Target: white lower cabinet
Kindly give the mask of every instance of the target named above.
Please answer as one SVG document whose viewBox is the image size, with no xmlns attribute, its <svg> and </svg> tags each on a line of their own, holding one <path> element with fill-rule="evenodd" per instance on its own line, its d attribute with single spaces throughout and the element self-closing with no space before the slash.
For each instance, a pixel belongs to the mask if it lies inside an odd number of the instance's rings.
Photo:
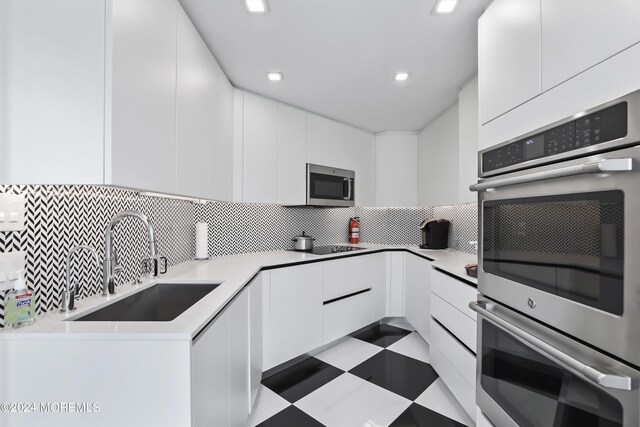
<svg viewBox="0 0 640 427">
<path fill-rule="evenodd" d="M 388 282 L 387 286 L 389 290 L 388 295 L 387 316 L 396 317 L 401 317 L 405 315 L 404 296 L 405 291 L 404 288 L 404 266 L 405 256 L 404 252 L 392 252 L 389 254 L 388 265 Z"/>
<path fill-rule="evenodd" d="M 229 325 L 229 375 L 230 379 L 229 396 L 230 401 L 229 410 L 229 427 L 245 427 L 250 410 L 249 405 L 251 400 L 250 391 L 250 362 L 249 309 L 249 289 L 245 288 L 235 299 L 228 309 Z"/>
<path fill-rule="evenodd" d="M 223 313 L 195 337 L 192 346 L 192 425 L 196 427 L 213 426 L 221 427 L 229 426 L 230 385 L 229 368 L 230 353 L 229 348 L 229 318 L 228 313 Z"/>
<path fill-rule="evenodd" d="M 250 362 L 249 383 L 250 388 L 249 411 L 253 408 L 262 377 L 263 366 L 263 277 L 265 273 L 261 273 L 257 278 L 253 280 L 249 287 L 249 321 L 250 355 Z"/>
<path fill-rule="evenodd" d="M 310 264 L 278 269 L 271 271 L 270 288 L 270 332 L 269 353 L 266 369 L 276 366 L 322 345 L 323 313 L 323 263 Z"/>
<path fill-rule="evenodd" d="M 196 336 L 192 344 L 192 426 L 244 427 L 251 409 L 253 392 L 256 373 L 254 355 L 251 349 L 256 348 L 259 355 L 261 344 L 260 339 L 250 333 L 250 316 L 253 311 L 258 311 L 262 301 L 250 300 L 250 289 L 245 287 L 220 314 Z M 262 332 L 258 323 L 258 333 Z M 250 286 L 257 284 L 253 281 Z"/>
<path fill-rule="evenodd" d="M 477 298 L 477 290 L 471 285 L 466 282 L 450 276 L 436 269 L 431 269 L 431 289 L 430 354 L 431 364 L 471 418 L 476 419 L 475 389 L 476 375 L 476 361 L 477 325 L 475 313 L 468 308 L 468 303 Z"/>
<path fill-rule="evenodd" d="M 431 261 L 415 255 L 409 254 L 405 254 L 404 273 L 405 303 L 405 316 L 408 322 L 412 325 L 425 341 L 430 342 L 430 337 L 429 327 L 431 314 L 430 309 L 430 281 Z"/>
<path fill-rule="evenodd" d="M 324 345 L 364 327 L 373 322 L 372 301 L 372 291 L 368 290 L 362 293 L 323 305 L 323 343 Z"/>
</svg>

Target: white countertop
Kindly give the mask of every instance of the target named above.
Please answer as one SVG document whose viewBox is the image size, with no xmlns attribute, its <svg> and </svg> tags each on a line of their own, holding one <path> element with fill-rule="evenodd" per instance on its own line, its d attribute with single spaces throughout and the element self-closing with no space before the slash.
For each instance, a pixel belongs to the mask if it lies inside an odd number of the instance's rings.
<svg viewBox="0 0 640 427">
<path fill-rule="evenodd" d="M 472 284 L 477 284 L 477 280 L 466 275 L 464 265 L 476 262 L 476 255 L 452 250 L 426 250 L 413 246 L 399 246 L 368 244 L 358 244 L 353 246 L 365 247 L 362 251 L 324 255 L 287 251 L 262 252 L 228 256 L 215 257 L 207 261 L 188 261 L 172 267 L 166 274 L 157 279 L 144 281 L 141 285 L 126 284 L 119 286 L 115 295 L 104 297 L 99 294 L 77 301 L 77 310 L 70 314 L 62 314 L 55 310 L 38 316 L 34 325 L 18 329 L 6 327 L 0 333 L 0 340 L 27 339 L 55 339 L 178 340 L 190 340 L 215 317 L 236 294 L 263 268 L 313 261 L 322 261 L 337 258 L 389 250 L 406 250 L 434 261 L 433 266 L 456 276 Z M 88 321 L 76 322 L 68 320 L 81 317 L 110 303 L 130 296 L 134 292 L 165 282 L 221 282 L 220 286 L 208 294 L 174 320 L 166 322 L 92 322 Z"/>
</svg>

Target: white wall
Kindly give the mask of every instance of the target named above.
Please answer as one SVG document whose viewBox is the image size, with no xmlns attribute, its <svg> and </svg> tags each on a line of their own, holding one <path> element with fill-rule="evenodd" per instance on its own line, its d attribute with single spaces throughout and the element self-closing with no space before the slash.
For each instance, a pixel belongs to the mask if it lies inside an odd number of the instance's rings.
<svg viewBox="0 0 640 427">
<path fill-rule="evenodd" d="M 376 135 L 376 205 L 390 207 L 405 207 L 418 206 L 418 164 L 416 156 L 418 149 L 418 134 L 411 132 L 385 132 Z"/>
<path fill-rule="evenodd" d="M 468 203 L 477 201 L 477 194 L 469 191 L 469 186 L 477 181 L 477 158 L 479 131 L 478 78 L 476 77 L 465 84 L 459 94 L 459 114 L 458 135 L 459 139 L 458 148 L 458 203 Z"/>
<path fill-rule="evenodd" d="M 418 202 L 420 206 L 448 205 L 458 203 L 458 167 L 459 113 L 458 102 L 424 128 L 418 136 Z"/>
</svg>

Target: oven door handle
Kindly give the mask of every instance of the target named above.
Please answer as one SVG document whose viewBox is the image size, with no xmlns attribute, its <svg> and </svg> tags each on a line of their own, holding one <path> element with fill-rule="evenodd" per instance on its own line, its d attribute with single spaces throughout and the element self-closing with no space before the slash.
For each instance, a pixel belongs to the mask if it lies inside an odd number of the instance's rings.
<svg viewBox="0 0 640 427">
<path fill-rule="evenodd" d="M 546 180 L 556 178 L 603 172 L 621 172 L 633 170 L 633 162 L 631 158 L 613 158 L 611 159 L 602 159 L 598 161 L 540 172 L 519 176 L 493 180 L 489 182 L 479 182 L 470 186 L 470 191 L 475 191 L 479 192 L 489 189 L 500 187 Z"/>
<path fill-rule="evenodd" d="M 488 310 L 490 304 L 474 302 L 470 302 L 469 307 L 475 311 L 482 317 L 498 327 L 502 329 L 530 345 L 537 351 L 549 358 L 569 368 L 582 374 L 586 378 L 603 387 L 624 390 L 632 390 L 633 385 L 633 381 L 631 377 L 612 374 L 602 372 L 595 368 L 587 365 L 564 353 L 500 317 Z"/>
</svg>

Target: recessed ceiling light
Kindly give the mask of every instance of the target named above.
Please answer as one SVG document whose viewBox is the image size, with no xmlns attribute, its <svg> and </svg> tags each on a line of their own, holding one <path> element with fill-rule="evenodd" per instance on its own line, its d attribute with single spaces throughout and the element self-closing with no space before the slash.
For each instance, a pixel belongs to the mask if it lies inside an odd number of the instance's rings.
<svg viewBox="0 0 640 427">
<path fill-rule="evenodd" d="M 245 3 L 248 10 L 252 13 L 264 13 L 268 12 L 268 6 L 266 0 L 245 0 Z"/>
<path fill-rule="evenodd" d="M 283 74 L 280 72 L 269 72 L 268 71 L 267 76 L 270 81 L 279 81 L 283 80 Z"/>
<path fill-rule="evenodd" d="M 457 6 L 458 0 L 438 0 L 435 5 L 432 11 L 433 14 L 441 15 L 445 14 L 449 14 L 453 12 Z"/>
<path fill-rule="evenodd" d="M 410 73 L 406 72 L 399 72 L 395 74 L 394 80 L 399 81 L 406 81 L 410 77 Z"/>
</svg>

